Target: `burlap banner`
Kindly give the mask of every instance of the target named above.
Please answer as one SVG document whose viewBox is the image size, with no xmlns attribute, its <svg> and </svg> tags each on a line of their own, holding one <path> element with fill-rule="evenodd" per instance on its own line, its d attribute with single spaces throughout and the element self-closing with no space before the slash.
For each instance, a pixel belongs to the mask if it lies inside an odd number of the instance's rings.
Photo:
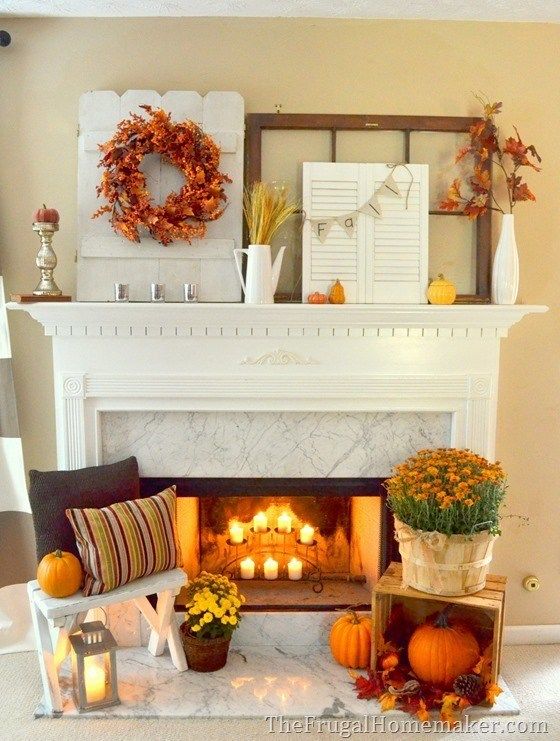
<svg viewBox="0 0 560 741">
<path fill-rule="evenodd" d="M 306 218 L 310 223 L 312 231 L 323 245 L 334 225 L 338 224 L 350 238 L 354 236 L 357 224 L 358 214 L 362 213 L 375 218 L 383 218 L 382 208 L 378 196 L 382 195 L 395 198 L 402 198 L 403 195 L 399 186 L 394 177 L 394 172 L 397 167 L 404 167 L 411 177 L 406 194 L 405 208 L 408 209 L 408 200 L 413 180 L 413 176 L 406 164 L 400 163 L 393 165 L 389 165 L 391 171 L 385 180 L 365 203 L 356 210 L 342 215 L 319 218 Z"/>
</svg>

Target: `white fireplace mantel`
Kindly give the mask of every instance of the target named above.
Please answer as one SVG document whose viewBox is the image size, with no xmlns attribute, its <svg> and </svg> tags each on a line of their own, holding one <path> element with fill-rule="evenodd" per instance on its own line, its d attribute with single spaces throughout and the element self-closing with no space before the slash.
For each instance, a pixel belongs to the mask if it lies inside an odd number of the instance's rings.
<svg viewBox="0 0 560 741">
<path fill-rule="evenodd" d="M 267 336 L 278 337 L 301 336 L 340 336 L 361 337 L 388 336 L 505 337 L 510 327 L 529 314 L 546 312 L 548 307 L 531 305 L 498 306 L 494 305 L 454 305 L 450 306 L 418 305 L 330 305 L 284 304 L 251 306 L 239 303 L 197 304 L 97 303 L 97 302 L 62 303 L 8 304 L 8 309 L 25 311 L 44 326 L 46 336 L 175 336 L 179 337 L 200 336 Z"/>
<path fill-rule="evenodd" d="M 494 454 L 500 343 L 511 327 L 527 315 L 546 312 L 545 306 L 450 305 L 355 305 L 333 306 L 289 305 L 249 306 L 241 304 L 41 303 L 23 305 L 11 303 L 9 309 L 29 312 L 52 338 L 59 468 L 75 468 L 102 462 L 101 414 L 106 412 L 319 411 L 350 412 L 446 412 L 452 414 L 451 445 L 470 448 L 492 459 Z"/>
</svg>

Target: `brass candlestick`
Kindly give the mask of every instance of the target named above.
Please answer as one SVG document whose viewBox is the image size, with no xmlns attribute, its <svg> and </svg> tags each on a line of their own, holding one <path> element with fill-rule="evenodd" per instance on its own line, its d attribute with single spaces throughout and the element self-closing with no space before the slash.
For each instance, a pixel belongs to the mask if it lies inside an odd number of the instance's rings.
<svg viewBox="0 0 560 741">
<path fill-rule="evenodd" d="M 39 233 L 41 241 L 41 247 L 38 252 L 36 259 L 36 264 L 40 271 L 41 275 L 41 279 L 33 292 L 35 296 L 60 296 L 62 292 L 57 285 L 53 277 L 53 271 L 57 264 L 57 258 L 52 246 L 54 232 L 59 229 L 58 223 L 44 222 L 34 222 L 33 226 L 33 230 Z"/>
</svg>

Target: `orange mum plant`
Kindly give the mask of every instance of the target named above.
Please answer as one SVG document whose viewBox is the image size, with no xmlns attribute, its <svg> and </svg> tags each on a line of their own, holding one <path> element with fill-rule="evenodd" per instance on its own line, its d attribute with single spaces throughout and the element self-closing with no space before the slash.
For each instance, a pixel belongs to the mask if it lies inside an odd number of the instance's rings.
<svg viewBox="0 0 560 741">
<path fill-rule="evenodd" d="M 219 171 L 220 148 L 196 123 L 188 120 L 172 124 L 170 114 L 161 109 L 154 109 L 148 105 L 142 105 L 149 118 L 134 114 L 119 123 L 115 135 L 107 142 L 98 146 L 103 155 L 99 164 L 104 170 L 101 182 L 97 189 L 98 196 L 104 196 L 108 203 L 93 213 L 93 219 L 109 212 L 112 228 L 130 241 L 140 242 L 139 226 L 145 228 L 153 238 L 166 246 L 176 239 L 190 241 L 194 238 L 203 238 L 206 233 L 206 222 L 218 219 L 223 214 L 223 203 L 227 199 L 222 185 L 231 181 L 227 175 Z M 155 204 L 148 189 L 145 174 L 138 168 L 147 153 L 159 153 L 164 161 L 178 168 L 185 176 L 185 183 L 178 192 L 171 192 L 162 205 Z"/>
<path fill-rule="evenodd" d="M 393 476 L 387 480 L 388 505 L 399 520 L 416 530 L 435 531 L 448 535 L 457 534 L 468 535 L 483 530 L 488 530 L 494 534 L 499 534 L 500 508 L 505 495 L 505 475 L 499 463 L 492 463 L 468 450 L 450 449 L 429 449 L 422 450 L 395 468 Z"/>
<path fill-rule="evenodd" d="M 455 178 L 449 187 L 446 198 L 440 202 L 440 209 L 448 211 L 461 211 L 472 220 L 490 210 L 506 213 L 495 196 L 491 172 L 494 165 L 503 176 L 508 200 L 508 212 L 512 213 L 516 203 L 522 201 L 535 201 L 536 198 L 519 172 L 523 168 L 528 167 L 536 171 L 541 169 L 535 162 L 541 163 L 541 159 L 534 146 L 524 144 L 516 127 L 514 127 L 516 136 L 511 136 L 500 142 L 499 131 L 495 122 L 495 116 L 501 112 L 502 102 L 490 103 L 475 95 L 483 107 L 483 117 L 469 128 L 470 143 L 459 150 L 455 158 L 456 164 L 470 155 L 473 162 L 472 174 L 462 182 L 460 178 Z M 466 184 L 467 191 L 462 190 Z"/>
</svg>

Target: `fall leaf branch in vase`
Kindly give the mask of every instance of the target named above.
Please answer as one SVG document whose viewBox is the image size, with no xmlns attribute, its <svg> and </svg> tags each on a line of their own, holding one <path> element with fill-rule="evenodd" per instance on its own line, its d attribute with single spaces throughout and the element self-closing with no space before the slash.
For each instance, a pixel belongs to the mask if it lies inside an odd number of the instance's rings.
<svg viewBox="0 0 560 741">
<path fill-rule="evenodd" d="M 459 178 L 454 179 L 439 207 L 446 211 L 460 211 L 473 220 L 491 210 L 511 214 L 516 203 L 522 201 L 535 201 L 536 198 L 519 172 L 521 168 L 528 167 L 539 172 L 541 159 L 534 146 L 524 144 L 515 125 L 514 128 L 516 136 L 511 136 L 500 142 L 500 132 L 495 123 L 495 116 L 501 112 L 502 102 L 491 103 L 480 96 L 475 96 L 483 108 L 483 117 L 469 128 L 470 143 L 458 150 L 455 159 L 455 163 L 465 160 L 468 156 L 472 157 L 473 165 L 472 174 L 463 179 Z M 495 196 L 492 179 L 492 166 L 498 167 L 498 174 L 503 174 L 508 200 L 508 210 L 504 210 Z M 463 195 L 462 188 L 467 184 L 471 194 Z"/>
</svg>

